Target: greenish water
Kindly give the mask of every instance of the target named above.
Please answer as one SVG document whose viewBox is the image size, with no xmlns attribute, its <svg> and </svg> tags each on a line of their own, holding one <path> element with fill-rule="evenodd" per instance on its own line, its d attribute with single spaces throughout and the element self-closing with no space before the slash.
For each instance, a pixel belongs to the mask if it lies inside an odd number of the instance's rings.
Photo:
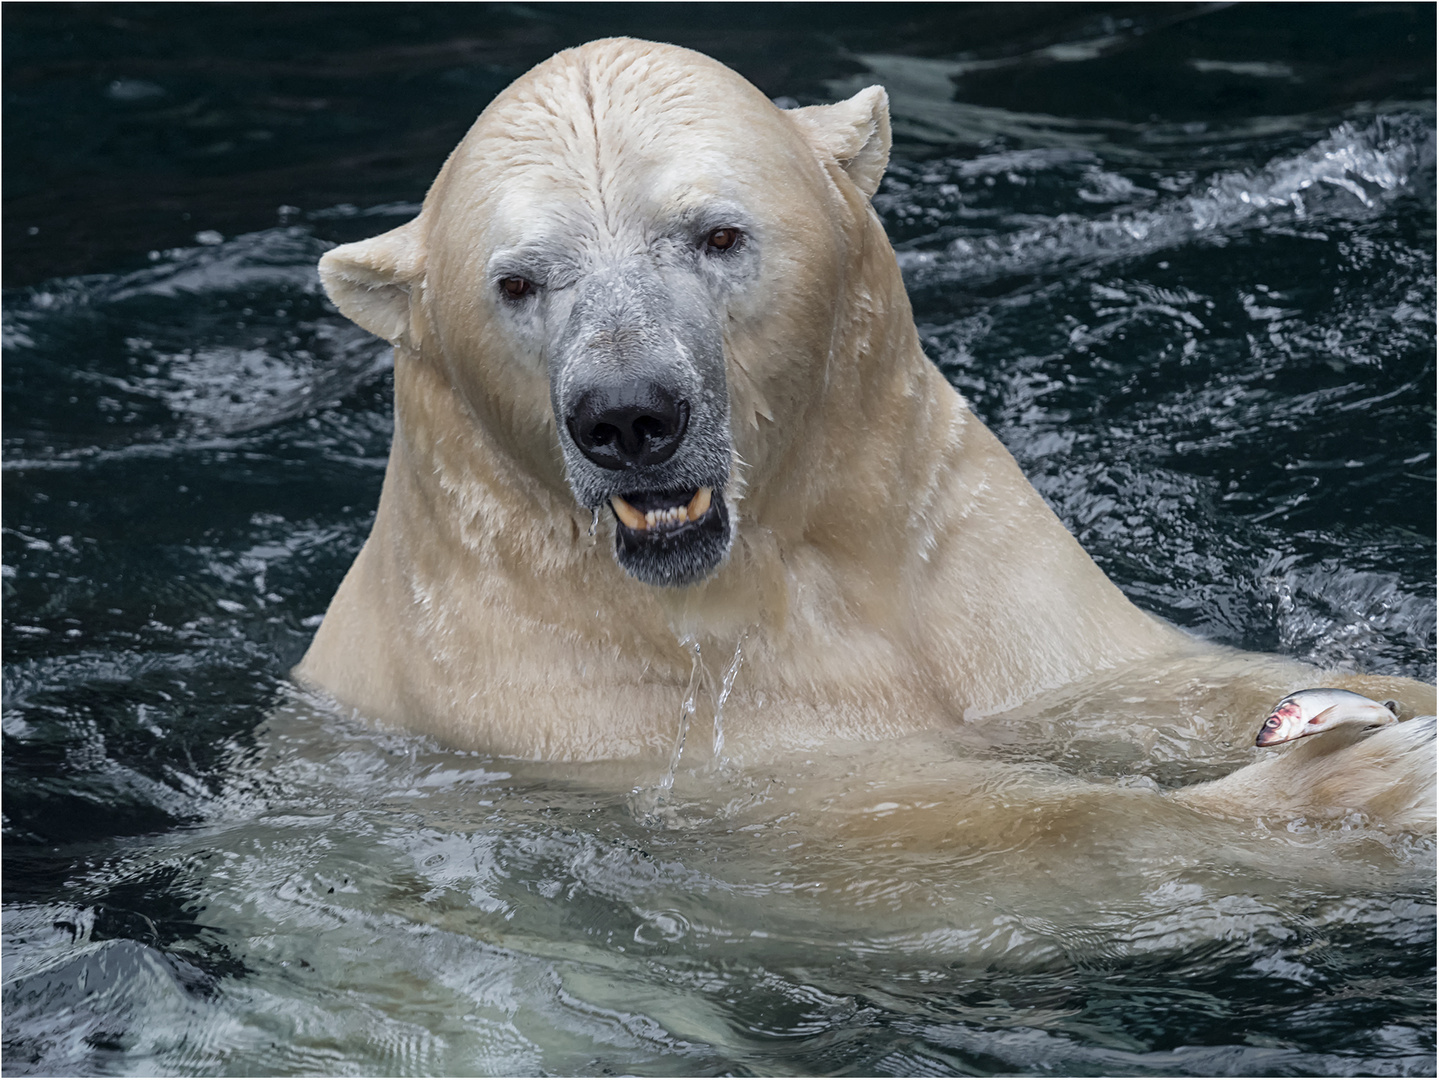
<svg viewBox="0 0 1439 1080">
<path fill-rule="evenodd" d="M 1290 829 L 1266 889 L 1253 884 L 1273 837 L 1214 833 L 1203 857 L 1095 850 L 1095 877 L 1034 894 L 1006 861 L 920 851 L 852 859 L 794 834 L 781 811 L 787 777 L 680 777 L 668 826 L 636 819 L 613 776 L 487 759 L 369 728 L 292 698 L 284 678 L 368 530 L 391 434 L 389 355 L 324 301 L 313 264 L 332 243 L 377 233 L 410 217 L 444 155 L 496 90 L 556 48 L 614 32 L 668 39 L 718 55 L 777 98 L 810 104 L 882 81 L 895 108 L 896 156 L 876 201 L 904 267 L 926 348 L 1098 562 L 1137 603 L 1211 640 L 1333 666 L 1435 679 L 1434 10 L 1425 6 L 864 6 L 816 11 L 802 6 L 97 6 L 5 7 L 4 616 L 4 1069 L 8 1074 L 367 1073 L 1430 1074 L 1434 1071 L 1434 844 L 1363 827 Z M 921 762 L 942 743 L 885 748 Z M 1157 758 L 1139 773 L 1174 782 Z"/>
</svg>

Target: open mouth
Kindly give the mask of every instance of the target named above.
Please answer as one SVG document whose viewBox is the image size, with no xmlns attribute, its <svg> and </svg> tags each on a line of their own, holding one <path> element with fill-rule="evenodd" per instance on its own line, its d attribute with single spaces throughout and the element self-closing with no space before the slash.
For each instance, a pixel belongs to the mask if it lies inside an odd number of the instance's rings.
<svg viewBox="0 0 1439 1080">
<path fill-rule="evenodd" d="M 662 586 L 685 586 L 706 578 L 727 555 L 730 541 L 729 518 L 722 493 L 708 486 L 688 491 L 640 492 L 611 496 L 609 502 L 617 520 L 616 537 L 616 556 L 622 567 L 641 582 Z"/>
<path fill-rule="evenodd" d="M 699 523 L 713 508 L 712 488 L 702 486 L 690 495 L 670 493 L 641 493 L 611 497 L 610 504 L 619 522 L 633 532 L 671 531 L 691 523 Z"/>
</svg>

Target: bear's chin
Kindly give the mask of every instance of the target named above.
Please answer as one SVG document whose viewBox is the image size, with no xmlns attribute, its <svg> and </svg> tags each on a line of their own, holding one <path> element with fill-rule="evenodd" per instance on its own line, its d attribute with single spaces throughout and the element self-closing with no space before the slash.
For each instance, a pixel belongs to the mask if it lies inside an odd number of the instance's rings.
<svg viewBox="0 0 1439 1080">
<path fill-rule="evenodd" d="M 732 539 L 729 516 L 722 492 L 715 490 L 708 510 L 700 519 L 669 527 L 657 527 L 640 530 L 631 528 L 616 518 L 615 556 L 618 563 L 630 576 L 647 585 L 667 587 L 683 587 L 699 583 L 714 572 L 728 554 Z"/>
</svg>

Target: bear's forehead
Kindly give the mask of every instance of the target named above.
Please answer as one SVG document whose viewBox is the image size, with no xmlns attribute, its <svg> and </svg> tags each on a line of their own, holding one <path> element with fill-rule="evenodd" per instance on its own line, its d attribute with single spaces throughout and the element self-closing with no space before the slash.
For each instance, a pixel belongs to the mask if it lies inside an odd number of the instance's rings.
<svg viewBox="0 0 1439 1080">
<path fill-rule="evenodd" d="M 475 237 L 472 255 L 497 256 L 503 253 L 535 270 L 545 267 L 558 274 L 562 267 L 583 265 L 591 256 L 632 254 L 652 250 L 655 244 L 691 241 L 693 237 L 724 226 L 756 227 L 756 221 L 744 202 L 682 185 L 666 192 L 629 189 L 599 192 L 585 189 L 567 189 L 551 195 L 527 185 L 511 185 L 482 203 L 476 200 L 463 207 L 444 206 L 441 216 L 463 235 Z"/>
<path fill-rule="evenodd" d="M 523 184 L 551 194 L 581 188 L 647 187 L 657 192 L 678 187 L 728 186 L 775 171 L 774 152 L 793 142 L 797 136 L 768 99 L 742 77 L 707 57 L 683 49 L 624 39 L 611 39 L 561 53 L 529 72 L 499 96 L 478 120 L 456 153 L 472 179 Z"/>
<path fill-rule="evenodd" d="M 606 39 L 556 54 L 515 81 L 485 112 L 506 112 L 513 104 L 526 103 L 552 115 L 561 123 L 603 123 L 637 117 L 663 117 L 677 125 L 733 116 L 736 111 L 757 105 L 770 106 L 768 99 L 742 76 L 709 57 L 683 48 L 632 39 Z"/>
<path fill-rule="evenodd" d="M 752 225 L 765 215 L 764 201 L 742 169 L 722 158 L 707 162 L 692 154 L 673 159 L 662 156 L 645 163 L 617 163 L 612 169 L 581 156 L 554 155 L 484 162 L 484 182 L 468 182 L 458 173 L 444 192 L 435 192 L 433 214 L 447 228 L 501 246 L 545 238 L 658 235 L 677 230 L 713 229 L 726 225 Z"/>
<path fill-rule="evenodd" d="M 491 104 L 458 147 L 426 202 L 441 232 L 472 237 L 477 250 L 560 248 L 590 241 L 644 244 L 689 230 L 739 225 L 763 228 L 771 217 L 804 218 L 827 195 L 813 150 L 785 115 L 744 78 L 705 56 L 670 46 L 616 39 L 560 53 L 516 81 Z"/>
</svg>

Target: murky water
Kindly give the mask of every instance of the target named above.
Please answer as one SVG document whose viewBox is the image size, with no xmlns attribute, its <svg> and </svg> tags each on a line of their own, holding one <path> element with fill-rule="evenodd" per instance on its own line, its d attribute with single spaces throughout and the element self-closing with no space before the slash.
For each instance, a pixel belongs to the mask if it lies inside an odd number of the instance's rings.
<svg viewBox="0 0 1439 1080">
<path fill-rule="evenodd" d="M 7 1073 L 629 1073 L 1432 1074 L 1434 1067 L 1434 844 L 1366 825 L 1125 820 L 1126 799 L 1213 775 L 1222 762 L 1186 759 L 1183 719 L 1136 712 L 1104 742 L 1077 737 L 1041 754 L 1030 743 L 1088 708 L 1080 693 L 1014 718 L 1015 742 L 982 751 L 1014 768 L 994 790 L 1071 776 L 1115 785 L 1114 815 L 1063 841 L 955 835 L 908 842 L 901 794 L 866 786 L 888 764 L 920 789 L 951 780 L 938 764 L 978 751 L 959 734 L 836 750 L 832 759 L 760 772 L 725 766 L 715 711 L 744 655 L 704 657 L 678 721 L 673 775 L 616 766 L 550 768 L 462 753 L 326 712 L 284 683 L 370 523 L 392 428 L 387 350 L 337 316 L 321 295 L 313 264 L 332 243 L 382 231 L 416 212 L 424 176 L 366 173 L 350 206 L 304 176 L 241 229 L 195 219 L 181 239 L 136 240 L 123 221 L 83 275 L 44 273 L 4 297 L 4 1067 Z M 798 16 L 773 14 L 742 33 L 712 12 L 667 37 L 720 53 L 777 97 L 822 101 L 878 80 L 891 90 L 899 144 L 876 204 L 901 255 L 926 347 L 1100 564 L 1138 604 L 1214 641 L 1360 670 L 1435 679 L 1433 11 L 1376 31 L 1381 13 L 1306 11 L 1281 29 L 1268 9 L 1229 12 L 1179 6 L 1146 13 L 1078 9 L 1045 25 L 1017 12 L 946 16 L 863 12 L 821 42 Z M 439 129 L 554 47 L 629 27 L 631 16 L 504 10 L 433 49 L 382 50 L 383 30 L 360 19 L 348 63 L 315 70 L 358 95 L 368 71 L 418 71 L 409 102 L 447 86 Z M 248 131 L 220 76 L 161 67 L 119 79 L 107 70 L 46 101 L 65 133 L 98 108 L 126 109 L 133 131 L 208 114 Z M 873 800 L 866 837 L 846 833 L 854 800 Z M 312 125 L 344 113 L 335 102 L 302 113 Z M 797 808 L 821 805 L 829 833 Z"/>
</svg>

